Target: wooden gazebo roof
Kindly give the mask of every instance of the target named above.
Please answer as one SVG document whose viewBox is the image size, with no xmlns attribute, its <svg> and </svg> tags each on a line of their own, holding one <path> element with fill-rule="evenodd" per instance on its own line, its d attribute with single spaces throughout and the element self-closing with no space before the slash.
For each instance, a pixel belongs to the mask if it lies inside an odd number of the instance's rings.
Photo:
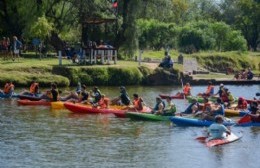
<svg viewBox="0 0 260 168">
<path fill-rule="evenodd" d="M 118 19 L 112 18 L 86 18 L 83 22 L 83 23 L 88 24 L 95 24 L 93 25 L 97 24 L 110 23 L 117 21 L 116 20 Z"/>
</svg>

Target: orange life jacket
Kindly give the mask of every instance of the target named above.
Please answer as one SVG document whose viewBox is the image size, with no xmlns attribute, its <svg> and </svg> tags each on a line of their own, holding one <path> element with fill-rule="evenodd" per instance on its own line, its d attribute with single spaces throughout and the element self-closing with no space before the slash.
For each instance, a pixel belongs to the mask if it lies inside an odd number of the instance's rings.
<svg viewBox="0 0 260 168">
<path fill-rule="evenodd" d="M 36 91 L 36 87 L 38 87 L 40 85 L 37 83 L 32 83 L 30 87 L 30 93 L 35 94 L 37 90 Z"/>
<path fill-rule="evenodd" d="M 136 99 L 133 100 L 133 104 L 135 108 L 135 109 L 139 111 L 143 109 L 142 103 L 142 99 L 140 98 Z"/>
<path fill-rule="evenodd" d="M 213 85 L 209 85 L 207 88 L 206 93 L 207 95 L 211 95 L 214 94 L 214 86 Z"/>
<path fill-rule="evenodd" d="M 6 83 L 4 87 L 4 92 L 5 94 L 9 94 L 12 88 L 14 88 L 14 85 L 9 83 Z"/>
<path fill-rule="evenodd" d="M 191 87 L 189 86 L 184 86 L 183 91 L 183 92 L 185 96 L 190 95 Z"/>
<path fill-rule="evenodd" d="M 109 99 L 107 98 L 101 98 L 98 103 L 101 108 L 108 108 L 109 103 Z"/>
</svg>

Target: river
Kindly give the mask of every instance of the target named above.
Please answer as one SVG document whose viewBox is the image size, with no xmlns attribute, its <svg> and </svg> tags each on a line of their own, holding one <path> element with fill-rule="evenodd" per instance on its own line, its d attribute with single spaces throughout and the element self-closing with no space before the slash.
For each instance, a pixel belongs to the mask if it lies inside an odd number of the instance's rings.
<svg viewBox="0 0 260 168">
<path fill-rule="evenodd" d="M 260 153 L 260 128 L 256 127 L 249 127 L 245 128 L 237 127 L 232 127 L 233 132 L 243 131 L 243 135 L 242 139 L 236 142 L 223 146 L 208 148 L 194 139 L 202 134 L 205 128 L 195 127 L 184 127 L 170 126 L 170 122 L 140 122 L 117 118 L 111 114 L 107 115 L 78 115 L 70 113 L 66 110 L 60 111 L 52 111 L 47 107 L 17 106 L 16 99 L 0 99 L 0 167 L 6 168 L 17 167 L 62 167 L 113 168 L 117 167 L 134 168 L 143 168 L 147 167 L 152 168 L 199 168 L 203 167 L 218 168 L 242 168 L 247 167 L 254 168 L 258 168 L 260 164 L 260 160 L 257 159 Z M 137 91 L 144 99 L 146 104 L 153 105 L 155 101 L 155 97 L 160 93 L 169 93 L 174 94 L 182 88 L 178 87 L 162 86 L 153 87 L 129 86 L 127 89 L 130 96 Z M 260 90 L 260 86 L 256 85 L 246 85 L 236 86 L 228 85 L 227 88 L 236 96 L 243 96 L 247 98 L 252 98 L 256 92 Z M 119 91 L 118 87 L 101 87 L 102 92 L 113 97 L 117 96 Z M 179 111 L 183 110 L 188 103 L 183 100 L 174 100 Z M 204 91 L 206 86 L 195 86 L 191 89 L 193 94 Z"/>
</svg>

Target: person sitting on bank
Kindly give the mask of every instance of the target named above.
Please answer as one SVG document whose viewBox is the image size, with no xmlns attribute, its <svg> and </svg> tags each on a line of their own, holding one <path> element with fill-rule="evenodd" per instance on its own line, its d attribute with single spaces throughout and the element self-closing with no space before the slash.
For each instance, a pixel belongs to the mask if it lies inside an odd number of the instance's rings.
<svg viewBox="0 0 260 168">
<path fill-rule="evenodd" d="M 254 76 L 253 71 L 252 73 L 251 68 L 248 68 L 247 77 L 248 80 L 252 80 Z"/>
<path fill-rule="evenodd" d="M 35 96 L 39 96 L 39 92 L 40 94 L 39 89 L 39 83 L 37 83 L 34 79 L 31 83 L 29 91 L 27 90 L 22 91 L 20 94 L 21 95 L 26 95 Z"/>
<path fill-rule="evenodd" d="M 165 109 L 164 107 L 163 115 L 166 116 L 174 116 L 176 111 L 176 107 L 174 103 L 173 104 L 172 100 L 170 96 L 166 98 L 166 102 L 167 102 Z"/>
<path fill-rule="evenodd" d="M 202 120 L 204 120 L 213 121 L 214 119 L 217 115 L 221 115 L 223 116 L 225 115 L 224 106 L 223 107 L 222 102 L 220 98 L 217 98 L 217 102 L 213 105 L 211 107 L 210 112 L 206 113 L 202 113 Z"/>
<path fill-rule="evenodd" d="M 154 108 L 153 108 L 151 113 L 154 114 L 159 115 L 163 115 L 165 106 L 165 104 L 160 97 L 156 97 L 156 103 Z"/>
<path fill-rule="evenodd" d="M 165 51 L 165 56 L 161 63 L 160 62 L 159 67 L 166 68 L 172 68 L 173 66 L 173 61 L 172 61 L 170 56 L 167 51 L 166 53 Z"/>
<path fill-rule="evenodd" d="M 14 87 L 15 87 L 13 83 L 11 82 L 13 81 L 10 81 L 6 82 L 6 83 L 3 90 L 0 89 L 0 95 L 6 96 L 7 97 L 11 97 L 13 95 L 14 91 Z"/>
<path fill-rule="evenodd" d="M 223 125 L 224 120 L 222 115 L 217 115 L 216 117 L 215 115 L 214 121 L 215 119 L 215 123 L 211 124 L 209 128 L 208 129 L 208 134 L 209 140 L 216 139 L 221 139 L 225 138 L 224 132 L 225 134 L 226 132 L 229 136 L 231 134 L 230 129 L 229 131 L 227 127 Z"/>
<path fill-rule="evenodd" d="M 127 92 L 125 87 L 124 86 L 120 86 L 120 96 L 115 98 L 112 100 L 112 104 L 120 105 L 124 105 L 126 106 L 130 105 L 130 99 Z"/>
<path fill-rule="evenodd" d="M 213 86 L 212 82 L 209 81 L 208 84 L 206 91 L 207 92 L 201 93 L 199 93 L 198 96 L 209 97 L 214 95 L 214 84 Z"/>
</svg>

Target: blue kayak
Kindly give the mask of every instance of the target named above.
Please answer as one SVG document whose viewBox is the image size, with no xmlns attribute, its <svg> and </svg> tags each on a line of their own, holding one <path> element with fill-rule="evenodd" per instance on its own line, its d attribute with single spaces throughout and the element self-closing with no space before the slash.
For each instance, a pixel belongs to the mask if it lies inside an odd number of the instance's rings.
<svg viewBox="0 0 260 168">
<path fill-rule="evenodd" d="M 189 118 L 181 117 L 173 116 L 175 117 L 171 117 L 170 119 L 175 125 L 182 126 L 209 126 L 215 121 L 202 120 L 194 118 Z M 226 126 L 229 126 L 237 124 L 234 121 L 230 120 L 226 121 L 225 120 L 223 124 Z"/>
<path fill-rule="evenodd" d="M 0 98 L 16 98 L 20 95 L 15 93 L 13 94 L 12 95 L 12 96 L 7 95 L 0 93 Z"/>
</svg>

